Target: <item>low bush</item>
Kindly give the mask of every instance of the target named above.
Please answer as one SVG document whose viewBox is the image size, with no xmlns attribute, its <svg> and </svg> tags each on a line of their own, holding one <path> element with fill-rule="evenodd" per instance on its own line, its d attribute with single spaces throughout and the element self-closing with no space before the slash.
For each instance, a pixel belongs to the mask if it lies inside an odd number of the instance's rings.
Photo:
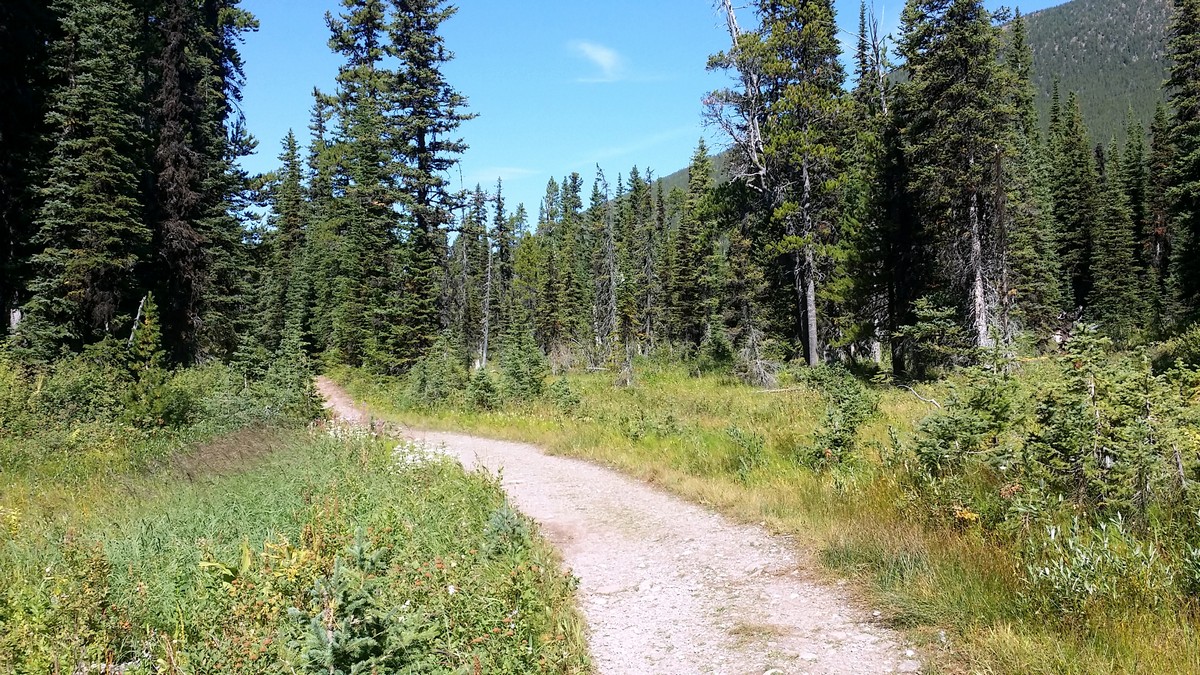
<svg viewBox="0 0 1200 675">
<path fill-rule="evenodd" d="M 0 532 L 0 672 L 164 672 L 243 673 L 416 672 L 577 673 L 589 670 L 580 619 L 573 606 L 574 579 L 560 572 L 557 560 L 529 522 L 507 506 L 497 481 L 485 474 L 469 474 L 436 451 L 406 444 L 393 448 L 356 429 L 331 429 L 329 434 L 293 436 L 276 452 L 237 472 L 196 482 L 165 476 L 148 477 L 121 501 L 97 492 L 89 495 L 96 507 L 91 514 L 73 513 L 45 523 L 34 516 Z"/>
</svg>

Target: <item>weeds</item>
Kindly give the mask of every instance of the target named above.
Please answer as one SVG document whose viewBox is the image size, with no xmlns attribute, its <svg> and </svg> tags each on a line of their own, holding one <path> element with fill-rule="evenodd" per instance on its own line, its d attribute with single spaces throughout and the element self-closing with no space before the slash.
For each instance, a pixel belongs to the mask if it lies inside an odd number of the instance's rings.
<svg viewBox="0 0 1200 675">
<path fill-rule="evenodd" d="M 234 673 L 452 671 L 577 673 L 589 670 L 579 617 L 573 606 L 574 579 L 559 572 L 558 561 L 523 517 L 507 508 L 497 481 L 484 474 L 468 474 L 442 454 L 409 443 L 396 447 L 373 438 L 339 433 L 290 437 L 279 451 L 246 470 L 197 482 L 147 478 L 138 499 L 115 500 L 116 493 L 91 492 L 92 516 L 66 516 L 70 529 L 58 532 L 51 522 L 24 520 L 0 553 L 0 672 L 80 672 L 91 664 L 125 668 L 127 672 L 211 672 Z"/>
<path fill-rule="evenodd" d="M 637 387 L 614 388 L 606 374 L 566 376 L 582 402 L 569 416 L 548 399 L 506 411 L 484 412 L 445 408 L 433 412 L 392 406 L 386 383 L 348 371 L 336 373 L 354 393 L 410 424 L 467 430 L 539 443 L 552 450 L 602 461 L 735 515 L 792 533 L 818 550 L 828 569 L 864 580 L 873 598 L 888 608 L 890 618 L 928 643 L 926 653 L 947 670 L 1024 673 L 1196 672 L 1200 665 L 1191 597 L 1200 567 L 1200 542 L 1190 501 L 1179 499 L 1177 447 L 1187 485 L 1197 480 L 1191 435 L 1178 433 L 1195 425 L 1195 412 L 1186 403 L 1196 390 L 1193 378 L 1176 368 L 1147 379 L 1144 361 L 1097 359 L 1095 406 L 1080 408 L 1080 359 L 1068 354 L 1058 363 L 993 363 L 985 354 L 979 367 L 958 371 L 946 381 L 913 385 L 917 392 L 862 381 L 831 369 L 784 371 L 780 391 L 766 394 L 720 374 L 701 375 L 653 361 L 638 373 Z M 1094 427 L 1097 410 L 1112 459 L 1077 473 L 1071 465 Z M 1094 481 L 1094 489 L 1054 491 L 1080 485 L 1073 476 Z M 1125 492 L 1107 486 L 1148 485 Z"/>
</svg>

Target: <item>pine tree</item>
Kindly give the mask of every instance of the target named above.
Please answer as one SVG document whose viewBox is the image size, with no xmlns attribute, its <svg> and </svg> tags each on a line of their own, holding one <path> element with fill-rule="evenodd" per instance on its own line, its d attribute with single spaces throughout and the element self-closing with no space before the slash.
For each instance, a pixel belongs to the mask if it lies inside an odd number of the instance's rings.
<svg viewBox="0 0 1200 675">
<path fill-rule="evenodd" d="M 1053 186 L 1055 222 L 1060 238 L 1059 253 L 1068 287 L 1066 295 L 1073 307 L 1080 307 L 1085 303 L 1091 292 L 1092 231 L 1099 220 L 1101 205 L 1096 165 L 1087 129 L 1083 122 L 1077 98 L 1073 92 L 1069 96 L 1059 129 L 1053 132 L 1057 140 L 1057 160 L 1054 165 Z"/>
<path fill-rule="evenodd" d="M 1001 302 L 1006 314 L 1027 328 L 1044 333 L 1055 323 L 1062 309 L 1061 264 L 1058 255 L 1058 238 L 1053 217 L 1053 200 L 1050 192 L 1048 164 L 1040 137 L 1040 125 L 1035 107 L 1032 80 L 1032 54 L 1028 42 L 1024 18 L 1018 13 L 1010 24 L 1010 40 L 1005 61 L 1012 78 L 1013 103 L 1015 114 L 1010 153 L 1004 159 L 1004 177 L 1005 193 L 1004 216 L 1008 218 L 1004 244 L 1009 274 Z"/>
<path fill-rule="evenodd" d="M 38 203 L 37 186 L 47 165 L 46 139 L 51 136 L 46 113 L 51 88 L 50 75 L 50 45 L 59 42 L 59 23 L 53 11 L 53 5 L 42 0 L 14 0 L 0 4 L 0 100 L 5 102 L 0 108 L 0 169 L 0 337 L 8 333 L 15 312 L 28 298 L 29 255 Z"/>
<path fill-rule="evenodd" d="M 842 88 L 845 80 L 832 3 L 827 0 L 760 1 L 759 9 L 762 19 L 763 73 L 769 85 L 766 92 L 767 111 L 763 132 L 766 143 L 765 160 L 772 169 L 771 203 L 772 217 L 780 226 L 775 242 L 767 242 L 784 255 L 793 286 L 797 343 L 802 345 L 806 360 L 811 367 L 822 361 L 825 345 L 818 333 L 818 277 L 823 275 L 821 250 L 837 244 L 838 193 L 845 171 L 839 147 L 847 112 Z"/>
<path fill-rule="evenodd" d="M 945 301 L 959 308 L 975 346 L 990 346 L 999 303 L 992 290 L 1001 286 L 1004 265 L 1003 235 L 996 229 L 1002 222 L 992 210 L 992 196 L 999 188 L 998 166 L 1006 149 L 1010 99 L 1007 77 L 998 58 L 998 31 L 980 0 L 910 0 L 902 15 L 902 36 L 898 45 L 910 80 L 899 87 L 905 107 L 902 135 L 909 190 L 918 197 L 927 255 L 937 260 L 936 274 L 925 283 L 945 290 Z"/>
<path fill-rule="evenodd" d="M 1128 341 L 1143 324 L 1143 290 L 1137 268 L 1133 219 L 1122 177 L 1125 172 L 1117 163 L 1119 155 L 1114 141 L 1108 152 L 1108 159 L 1101 171 L 1099 186 L 1103 195 L 1101 210 L 1092 235 L 1091 256 L 1091 285 L 1087 303 L 1087 318 L 1099 323 L 1103 331 L 1119 343 Z"/>
<path fill-rule="evenodd" d="M 137 33 L 129 4 L 91 0 L 59 4 L 64 35 L 53 47 L 52 68 L 58 85 L 51 95 L 48 121 L 52 128 L 52 148 L 36 224 L 38 229 L 34 242 L 40 250 L 33 258 L 36 273 L 20 330 L 23 344 L 39 357 L 49 358 L 63 348 L 75 349 L 118 331 L 131 316 L 139 299 L 136 268 L 149 257 L 150 232 L 144 223 L 139 167 L 136 160 L 145 149 L 144 114 L 138 105 L 141 84 L 136 71 L 137 55 L 130 53 Z"/>
<path fill-rule="evenodd" d="M 514 216 L 507 215 L 502 190 L 502 183 L 498 178 L 494 198 L 494 210 L 490 238 L 494 255 L 492 268 L 491 301 L 493 330 L 496 335 L 504 335 L 512 314 L 512 288 L 514 273 L 514 256 L 517 238 Z M 519 205 L 523 213 L 524 206 Z"/>
<path fill-rule="evenodd" d="M 1170 141 L 1170 121 L 1166 108 L 1161 103 L 1157 106 L 1150 132 L 1151 138 L 1147 166 L 1146 220 L 1144 225 L 1145 239 L 1138 243 L 1143 250 L 1147 268 L 1147 289 L 1149 294 L 1152 330 L 1155 335 L 1162 335 L 1174 312 L 1174 293 L 1169 283 L 1173 244 L 1169 198 L 1169 183 L 1172 164 L 1172 149 Z"/>
<path fill-rule="evenodd" d="M 298 142 L 290 129 L 283 142 L 283 151 L 279 158 L 282 164 L 272 195 L 273 226 L 266 242 L 269 252 L 269 270 L 264 281 L 264 295 L 261 312 L 261 342 L 272 352 L 278 347 L 289 317 L 297 311 L 304 311 L 298 296 L 303 293 L 300 286 L 308 282 L 303 278 L 306 271 L 302 265 L 307 223 L 302 181 L 303 177 Z M 308 323 L 302 316 L 294 317 L 302 324 Z"/>
<path fill-rule="evenodd" d="M 1170 137 L 1173 150 L 1170 185 L 1168 196 L 1173 214 L 1171 228 L 1178 238 L 1174 251 L 1173 274 L 1182 301 L 1187 311 L 1194 312 L 1200 309 L 1200 265 L 1195 264 L 1200 258 L 1200 0 L 1178 0 L 1170 29 L 1167 51 L 1171 61 L 1168 83 L 1169 101 L 1174 112 Z"/>
<path fill-rule="evenodd" d="M 706 144 L 701 138 L 691 159 L 688 170 L 688 186 L 673 242 L 672 268 L 668 276 L 670 280 L 669 294 L 670 322 L 674 338 L 694 347 L 700 344 L 709 317 L 704 310 L 703 281 L 705 259 L 711 244 L 707 234 L 710 228 L 708 195 L 713 186 L 713 168 Z"/>
<path fill-rule="evenodd" d="M 400 63 L 390 84 L 390 106 L 398 113 L 391 151 L 400 158 L 399 187 L 407 228 L 406 272 L 404 277 L 402 313 L 397 318 L 403 322 L 403 337 L 397 344 L 402 362 L 410 362 L 424 353 L 440 332 L 438 281 L 445 260 L 446 230 L 458 198 L 449 191 L 446 176 L 467 146 L 455 135 L 461 123 L 473 117 L 463 112 L 467 100 L 447 82 L 441 69 L 453 58 L 438 30 L 457 10 L 440 0 L 389 0 L 395 15 L 388 28 L 389 54 Z"/>
<path fill-rule="evenodd" d="M 386 371 L 395 366 L 394 346 L 398 340 L 393 327 L 385 319 L 398 313 L 394 298 L 384 290 L 394 286 L 397 267 L 394 206 L 397 199 L 394 189 L 395 165 L 383 138 L 389 133 L 384 98 L 390 87 L 390 72 L 382 67 L 387 37 L 387 19 L 383 0 L 342 0 L 343 12 L 338 18 L 327 13 L 326 22 L 331 32 L 330 47 L 346 59 L 338 70 L 336 101 L 339 143 L 344 163 L 344 198 L 339 203 L 340 237 L 338 275 L 334 283 L 330 347 L 340 361 L 353 365 L 367 364 Z"/>
</svg>

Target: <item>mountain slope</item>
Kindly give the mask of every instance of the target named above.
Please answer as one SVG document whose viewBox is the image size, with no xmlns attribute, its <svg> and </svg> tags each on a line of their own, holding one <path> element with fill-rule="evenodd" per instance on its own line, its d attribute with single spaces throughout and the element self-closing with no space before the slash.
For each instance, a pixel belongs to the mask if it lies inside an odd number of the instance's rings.
<svg viewBox="0 0 1200 675">
<path fill-rule="evenodd" d="M 1130 109 L 1147 129 L 1157 103 L 1164 100 L 1163 83 L 1167 75 L 1166 36 L 1173 8 L 1171 0 L 1072 0 L 1066 3 L 1029 14 L 1026 18 L 1033 55 L 1034 79 L 1039 114 L 1044 128 L 1048 126 L 1053 84 L 1057 76 L 1063 103 L 1071 90 L 1077 93 L 1094 144 L 1106 144 L 1110 138 L 1123 139 L 1125 122 Z M 687 168 L 660 178 L 666 188 L 687 187 Z M 717 158 L 718 177 L 727 177 L 728 154 L 720 153 Z"/>
<path fill-rule="evenodd" d="M 1067 3 L 1030 14 L 1027 18 L 1029 37 L 1033 52 L 1034 83 L 1038 93 L 1038 108 L 1044 126 L 1048 123 L 1051 91 L 1055 77 L 1060 79 L 1060 90 L 1064 103 L 1068 91 L 1076 91 L 1094 143 L 1105 143 L 1111 136 L 1122 137 L 1126 115 L 1130 109 L 1147 127 L 1158 101 L 1163 100 L 1162 84 L 1166 76 L 1165 38 L 1172 10 L 1170 0 L 1073 0 Z"/>
</svg>

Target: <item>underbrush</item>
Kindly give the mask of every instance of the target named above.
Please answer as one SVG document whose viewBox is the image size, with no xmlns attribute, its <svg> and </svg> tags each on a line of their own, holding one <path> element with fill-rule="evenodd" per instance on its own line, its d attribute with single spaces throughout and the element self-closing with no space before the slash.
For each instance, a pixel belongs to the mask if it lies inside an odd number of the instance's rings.
<svg viewBox="0 0 1200 675">
<path fill-rule="evenodd" d="M 537 443 L 553 451 L 599 460 L 747 520 L 766 522 L 809 543 L 831 573 L 861 579 L 894 622 L 922 641 L 934 669 L 1020 673 L 1200 672 L 1200 644 L 1196 640 L 1196 572 L 1200 567 L 1200 524 L 1193 486 L 1200 478 L 1195 429 L 1197 379 L 1187 367 L 1163 368 L 1140 355 L 1115 353 L 1085 334 L 1061 356 L 1013 362 L 993 357 L 938 382 L 898 386 L 864 381 L 836 369 L 786 369 L 772 391 L 752 388 L 729 376 L 659 363 L 643 363 L 632 387 L 613 387 L 613 374 L 573 374 L 559 380 L 540 394 L 482 407 L 455 393 L 436 401 L 421 399 L 407 380 L 379 378 L 346 368 L 333 373 L 355 397 L 407 424 L 458 429 Z"/>
<path fill-rule="evenodd" d="M 184 466 L 106 486 L 91 484 L 75 503 L 82 508 L 50 513 L 0 511 L 0 672 L 242 673 L 419 672 L 572 673 L 589 671 L 580 620 L 573 605 L 574 582 L 528 521 L 508 507 L 496 480 L 483 473 L 467 474 L 454 462 L 422 447 L 379 440 L 354 429 L 334 428 L 327 433 L 279 432 L 257 440 L 277 448 L 235 468 L 228 447 L 212 450 L 231 470 L 222 475 Z"/>
<path fill-rule="evenodd" d="M 22 362 L 0 347 L 0 486 L 15 489 L 32 484 L 44 489 L 112 478 L 149 469 L 193 444 L 231 431 L 254 426 L 302 426 L 320 415 L 321 406 L 311 383 L 311 371 L 303 358 L 267 358 L 254 369 L 232 367 L 219 362 L 172 370 L 163 367 L 158 351 L 114 340 L 90 346 L 85 352 L 50 364 Z"/>
</svg>

